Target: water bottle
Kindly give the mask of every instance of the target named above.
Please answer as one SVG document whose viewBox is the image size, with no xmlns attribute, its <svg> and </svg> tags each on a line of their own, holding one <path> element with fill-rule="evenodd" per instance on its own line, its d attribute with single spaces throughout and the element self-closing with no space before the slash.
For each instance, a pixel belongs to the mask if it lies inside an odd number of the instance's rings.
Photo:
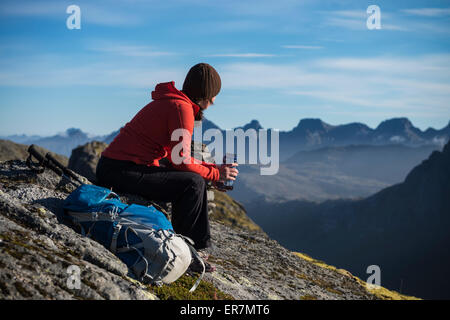
<svg viewBox="0 0 450 320">
<path fill-rule="evenodd" d="M 224 155 L 223 162 L 226 164 L 237 163 L 237 155 L 232 153 L 227 153 Z M 234 180 L 229 179 L 231 180 L 226 180 L 224 183 L 224 185 L 228 187 L 232 187 L 233 185 Z"/>
</svg>

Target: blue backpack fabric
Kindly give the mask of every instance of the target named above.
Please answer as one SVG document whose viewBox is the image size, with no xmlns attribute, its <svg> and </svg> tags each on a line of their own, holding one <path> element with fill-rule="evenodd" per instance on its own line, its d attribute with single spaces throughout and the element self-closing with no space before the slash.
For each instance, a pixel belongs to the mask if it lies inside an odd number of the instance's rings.
<svg viewBox="0 0 450 320">
<path fill-rule="evenodd" d="M 101 212 L 115 212 L 121 216 L 134 220 L 152 227 L 152 228 L 157 229 L 169 230 L 173 232 L 173 227 L 171 223 L 162 212 L 153 207 L 148 207 L 135 204 L 128 205 L 121 202 L 119 196 L 110 190 L 106 188 L 94 185 L 83 184 L 69 195 L 64 202 L 64 210 L 69 211 L 90 213 Z M 84 225 L 83 229 L 89 229 L 89 225 Z M 111 197 L 110 200 L 106 198 Z"/>
<path fill-rule="evenodd" d="M 171 223 L 162 212 L 152 206 L 150 207 L 134 204 L 129 205 L 121 202 L 119 196 L 107 188 L 93 185 L 83 184 L 74 191 L 65 199 L 63 207 L 65 214 L 74 225 L 79 227 L 82 234 L 100 243 L 120 258 L 134 273 L 140 281 L 160 284 L 173 282 L 186 271 L 193 257 L 201 259 L 193 247 L 192 239 L 176 234 Z M 191 290 L 195 290 L 203 276 L 204 272 Z"/>
</svg>

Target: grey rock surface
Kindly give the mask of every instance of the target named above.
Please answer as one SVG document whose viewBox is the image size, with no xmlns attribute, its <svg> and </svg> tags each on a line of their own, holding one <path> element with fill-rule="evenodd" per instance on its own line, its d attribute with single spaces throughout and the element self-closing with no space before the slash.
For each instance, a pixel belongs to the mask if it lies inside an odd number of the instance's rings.
<svg viewBox="0 0 450 320">
<path fill-rule="evenodd" d="M 67 195 L 63 187 L 74 188 L 60 183 L 60 178 L 50 172 L 36 175 L 29 171 L 22 161 L 9 161 L 0 165 L 0 299 L 153 299 L 157 298 L 142 285 L 130 278 L 127 266 L 100 244 L 77 233 L 61 222 L 62 203 Z M 80 285 L 78 290 L 72 281 L 68 269 L 71 265 L 80 269 Z"/>
<path fill-rule="evenodd" d="M 237 299 L 266 300 L 297 300 L 307 298 L 333 300 L 350 299 L 354 300 L 365 299 L 375 299 L 356 279 L 349 274 L 342 273 L 335 270 L 323 268 L 300 258 L 290 251 L 281 246 L 277 241 L 271 239 L 264 233 L 260 231 L 248 231 L 237 228 L 231 228 L 219 223 L 212 223 L 212 233 L 215 239 L 213 248 L 208 251 L 211 255 L 209 259 L 217 268 L 216 272 L 209 274 L 205 277 L 221 290 L 230 294 Z"/>
<path fill-rule="evenodd" d="M 0 163 L 0 299 L 157 299 L 147 288 L 133 279 L 126 265 L 100 244 L 77 233 L 65 224 L 62 215 L 62 202 L 75 187 L 49 170 L 39 175 L 29 170 L 23 161 L 14 160 Z M 353 276 L 336 271 L 320 267 L 295 255 L 272 240 L 261 230 L 254 230 L 236 225 L 228 225 L 212 219 L 211 223 L 213 246 L 209 251 L 211 263 L 216 265 L 217 271 L 206 275 L 204 281 L 212 283 L 215 287 L 237 299 L 302 299 L 306 298 L 325 299 L 376 299 Z M 72 265 L 80 268 L 80 289 L 70 289 L 68 269 Z M 122 200 L 144 204 L 146 199 L 121 194 Z"/>
</svg>

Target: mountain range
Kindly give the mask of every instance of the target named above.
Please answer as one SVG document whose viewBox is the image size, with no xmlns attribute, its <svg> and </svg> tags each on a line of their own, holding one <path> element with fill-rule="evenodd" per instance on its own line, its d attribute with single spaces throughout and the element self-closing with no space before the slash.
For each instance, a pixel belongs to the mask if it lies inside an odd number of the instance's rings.
<svg viewBox="0 0 450 320">
<path fill-rule="evenodd" d="M 295 128 L 290 131 L 284 132 L 280 132 L 280 159 L 283 160 L 288 158 L 296 152 L 300 150 L 310 150 L 318 147 L 331 146 L 358 145 L 370 145 L 403 144 L 413 146 L 428 144 L 433 144 L 442 146 L 450 139 L 450 123 L 445 127 L 439 130 L 431 128 L 423 131 L 413 125 L 409 119 L 405 118 L 394 118 L 383 121 L 374 129 L 373 129 L 362 123 L 352 123 L 334 126 L 326 123 L 319 119 L 302 119 Z"/>
<path fill-rule="evenodd" d="M 354 123 L 332 126 L 318 119 L 303 119 L 290 131 L 280 131 L 280 159 L 279 170 L 276 175 L 264 176 L 260 174 L 260 166 L 240 164 L 239 169 L 240 173 L 234 190 L 230 192 L 233 197 L 244 204 L 250 203 L 262 197 L 267 201 L 278 202 L 289 200 L 325 201 L 329 199 L 365 197 L 393 184 L 401 182 L 412 168 L 429 156 L 432 151 L 441 149 L 444 142 L 448 141 L 450 136 L 450 125 L 438 130 L 430 128 L 424 131 L 414 127 L 407 118 L 396 118 L 384 121 L 374 129 L 360 123 Z M 93 136 L 75 128 L 70 128 L 66 132 L 48 137 L 17 135 L 4 138 L 26 144 L 36 144 L 54 152 L 69 157 L 74 149 L 91 141 L 110 143 L 121 129 L 104 136 Z M 225 132 L 213 122 L 205 118 L 202 123 L 202 132 L 212 128 Z M 263 128 L 256 119 L 238 128 L 245 130 L 252 129 L 257 130 Z M 246 151 L 248 155 L 249 141 L 246 141 Z"/>
<path fill-rule="evenodd" d="M 301 119 L 296 127 L 289 131 L 280 131 L 280 161 L 286 160 L 297 152 L 303 150 L 310 150 L 328 146 L 361 145 L 370 145 L 401 144 L 413 146 L 424 145 L 437 145 L 442 147 L 450 138 L 450 123 L 442 129 L 429 128 L 423 131 L 416 127 L 406 118 L 394 118 L 383 121 L 374 130 L 363 123 L 352 123 L 340 125 L 330 125 L 319 119 Z M 120 129 L 112 132 L 107 135 L 90 135 L 77 128 L 68 128 L 66 132 L 46 137 L 34 135 L 30 136 L 24 135 L 16 135 L 4 136 L 0 138 L 24 144 L 36 144 L 55 152 L 69 157 L 73 148 L 91 141 L 98 141 L 110 143 L 118 133 Z M 256 119 L 238 128 L 258 130 L 264 128 Z M 208 119 L 204 119 L 202 125 L 202 131 L 212 128 L 223 130 Z"/>
<path fill-rule="evenodd" d="M 331 146 L 310 150 L 299 151 L 289 158 L 279 164 L 279 172 L 275 175 L 260 175 L 260 166 L 240 165 L 238 179 L 230 193 L 235 199 L 245 204 L 261 199 L 272 202 L 280 202 L 288 200 L 297 200 L 320 201 L 342 198 L 356 198 L 365 197 L 391 185 L 403 181 L 409 171 L 436 150 L 442 150 L 438 145 L 407 146 L 400 144 L 391 144 L 389 145 L 363 145 Z"/>
<path fill-rule="evenodd" d="M 256 200 L 246 206 L 250 217 L 272 237 L 291 250 L 301 249 L 305 252 L 362 277 L 367 275 L 366 270 L 369 265 L 379 265 L 381 272 L 381 283 L 388 288 L 430 299 L 450 299 L 448 291 L 449 281 L 444 272 L 450 269 L 450 257 L 448 249 L 450 245 L 450 143 L 445 145 L 442 151 L 436 151 L 409 172 L 403 182 L 387 187 L 372 195 L 360 200 L 331 200 L 318 203 L 296 200 L 279 203 L 269 202 L 262 199 Z"/>
<path fill-rule="evenodd" d="M 108 137 L 106 136 L 94 136 L 86 133 L 79 129 L 75 128 L 68 128 L 65 132 L 61 133 L 51 136 L 45 136 L 33 135 L 29 136 L 25 135 L 12 135 L 8 136 L 0 137 L 0 139 L 9 140 L 18 143 L 28 145 L 33 144 L 38 145 L 51 151 L 64 156 L 70 157 L 72 150 L 78 146 L 86 143 L 92 141 L 102 141 Z"/>
</svg>

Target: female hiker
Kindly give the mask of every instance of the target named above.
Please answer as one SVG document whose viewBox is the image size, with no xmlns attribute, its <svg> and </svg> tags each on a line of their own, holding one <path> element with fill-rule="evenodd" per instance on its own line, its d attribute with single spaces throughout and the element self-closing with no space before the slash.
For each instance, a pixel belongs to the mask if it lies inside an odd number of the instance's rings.
<svg viewBox="0 0 450 320">
<path fill-rule="evenodd" d="M 99 184 L 117 191 L 141 195 L 148 199 L 172 203 L 172 223 L 175 232 L 191 238 L 195 243 L 194 247 L 198 250 L 205 249 L 211 245 L 211 240 L 207 206 L 206 179 L 219 186 L 224 180 L 235 180 L 239 171 L 230 164 L 217 166 L 216 164 L 194 161 L 190 154 L 194 120 L 201 120 L 204 112 L 214 101 L 221 88 L 221 78 L 213 67 L 205 63 L 199 63 L 191 68 L 186 76 L 181 91 L 176 88 L 174 82 L 158 83 L 152 93 L 152 101 L 139 111 L 123 128 L 102 154 L 97 166 L 96 175 Z M 166 167 L 159 166 L 159 160 L 166 157 L 172 165 Z M 172 142 L 172 132 L 180 128 L 183 135 L 175 135 L 177 139 Z M 208 272 L 216 269 L 205 261 Z M 179 142 L 187 152 L 176 153 L 180 148 Z"/>
</svg>

